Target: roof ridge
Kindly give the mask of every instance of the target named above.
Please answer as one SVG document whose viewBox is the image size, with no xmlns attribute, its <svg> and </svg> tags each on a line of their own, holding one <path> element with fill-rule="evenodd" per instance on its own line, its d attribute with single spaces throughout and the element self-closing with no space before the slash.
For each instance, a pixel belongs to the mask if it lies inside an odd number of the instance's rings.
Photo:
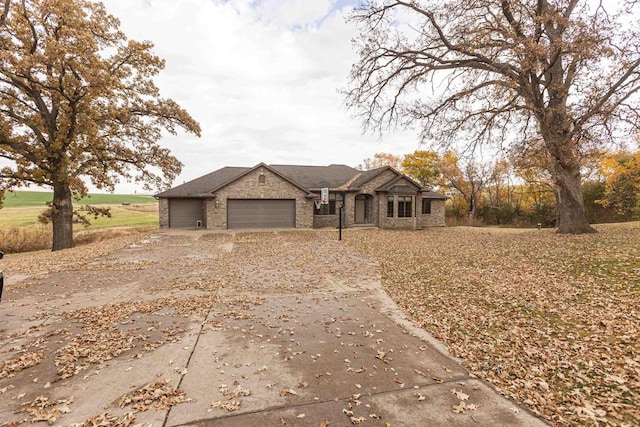
<svg viewBox="0 0 640 427">
<path fill-rule="evenodd" d="M 344 184 L 338 187 L 339 190 L 344 190 L 348 189 L 350 185 L 358 179 L 362 174 L 362 172 L 360 171 L 353 177 Z"/>
</svg>

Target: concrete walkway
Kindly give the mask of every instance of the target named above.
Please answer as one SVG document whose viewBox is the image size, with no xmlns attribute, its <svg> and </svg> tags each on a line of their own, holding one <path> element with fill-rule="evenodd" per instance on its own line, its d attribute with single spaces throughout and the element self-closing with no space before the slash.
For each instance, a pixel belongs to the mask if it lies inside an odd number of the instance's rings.
<svg viewBox="0 0 640 427">
<path fill-rule="evenodd" d="M 57 272 L 29 284 L 28 278 L 20 284 L 8 282 L 0 311 L 0 320 L 7 335 L 0 342 L 0 365 L 21 355 L 42 352 L 42 360 L 36 365 L 0 378 L 2 401 L 0 419 L 7 423 L 34 419 L 32 406 L 42 394 L 48 398 L 42 410 L 62 409 L 54 425 L 72 425 L 106 413 L 120 422 L 133 414 L 136 424 L 159 426 L 213 425 L 218 426 L 349 426 L 357 424 L 373 426 L 540 426 L 545 424 L 522 408 L 498 395 L 491 386 L 473 377 L 424 332 L 409 323 L 380 287 L 377 265 L 315 231 L 264 233 L 215 234 L 195 232 L 160 232 L 154 238 L 76 271 Z M 93 320 L 110 312 L 104 307 L 117 307 L 113 323 L 105 327 L 113 334 L 114 324 L 132 346 L 106 360 L 75 361 L 78 372 L 68 378 L 60 379 L 60 354 L 91 328 L 82 316 L 90 312 Z M 166 406 L 152 396 L 137 407 L 121 399 L 152 382 L 166 380 L 173 388 L 183 390 L 187 402 Z M 133 301 L 163 302 L 167 307 L 142 308 L 124 316 Z M 99 341 L 104 332 L 96 332 L 91 339 Z M 142 332 L 152 335 L 137 341 Z M 213 294 L 216 303 L 205 304 Z M 147 348 L 154 339 L 161 344 Z"/>
</svg>

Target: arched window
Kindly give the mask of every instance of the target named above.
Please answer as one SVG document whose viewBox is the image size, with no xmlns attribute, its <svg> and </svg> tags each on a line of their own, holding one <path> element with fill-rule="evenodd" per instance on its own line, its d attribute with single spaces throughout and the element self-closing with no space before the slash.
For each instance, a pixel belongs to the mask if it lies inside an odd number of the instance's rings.
<svg viewBox="0 0 640 427">
<path fill-rule="evenodd" d="M 266 183 L 266 176 L 264 174 L 260 174 L 258 180 L 259 185 L 265 185 Z"/>
</svg>

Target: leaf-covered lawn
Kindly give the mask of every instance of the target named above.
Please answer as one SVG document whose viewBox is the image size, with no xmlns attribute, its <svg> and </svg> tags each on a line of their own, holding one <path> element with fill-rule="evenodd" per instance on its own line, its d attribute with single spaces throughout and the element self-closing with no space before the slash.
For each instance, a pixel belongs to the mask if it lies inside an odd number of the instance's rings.
<svg viewBox="0 0 640 427">
<path fill-rule="evenodd" d="M 461 358 L 472 373 L 495 384 L 502 393 L 523 403 L 531 410 L 558 425 L 640 425 L 640 222 L 597 226 L 599 234 L 573 236 L 559 235 L 547 230 L 514 230 L 460 227 L 417 231 L 348 231 L 344 243 L 377 259 L 381 263 L 384 288 L 409 316 L 445 344 L 452 354 Z"/>
</svg>

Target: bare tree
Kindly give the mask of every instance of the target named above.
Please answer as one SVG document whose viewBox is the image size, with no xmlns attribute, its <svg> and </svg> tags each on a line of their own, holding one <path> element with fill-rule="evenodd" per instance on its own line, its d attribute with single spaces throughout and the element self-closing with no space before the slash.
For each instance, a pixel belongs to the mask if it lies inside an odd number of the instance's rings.
<svg viewBox="0 0 640 427">
<path fill-rule="evenodd" d="M 623 3 L 570 0 L 493 0 L 415 1 L 369 2 L 355 10 L 350 20 L 358 26 L 360 35 L 355 41 L 360 59 L 352 68 L 350 85 L 345 90 L 347 103 L 363 120 L 365 127 L 381 130 L 394 125 L 420 125 L 422 141 L 435 140 L 447 145 L 463 142 L 469 147 L 487 143 L 505 147 L 517 142 L 541 139 L 551 160 L 549 169 L 557 196 L 560 234 L 593 232 L 585 216 L 581 190 L 580 156 L 585 143 L 605 145 L 612 138 L 640 129 L 638 94 L 640 87 L 640 22 L 632 17 L 640 2 L 628 1 Z"/>
</svg>

